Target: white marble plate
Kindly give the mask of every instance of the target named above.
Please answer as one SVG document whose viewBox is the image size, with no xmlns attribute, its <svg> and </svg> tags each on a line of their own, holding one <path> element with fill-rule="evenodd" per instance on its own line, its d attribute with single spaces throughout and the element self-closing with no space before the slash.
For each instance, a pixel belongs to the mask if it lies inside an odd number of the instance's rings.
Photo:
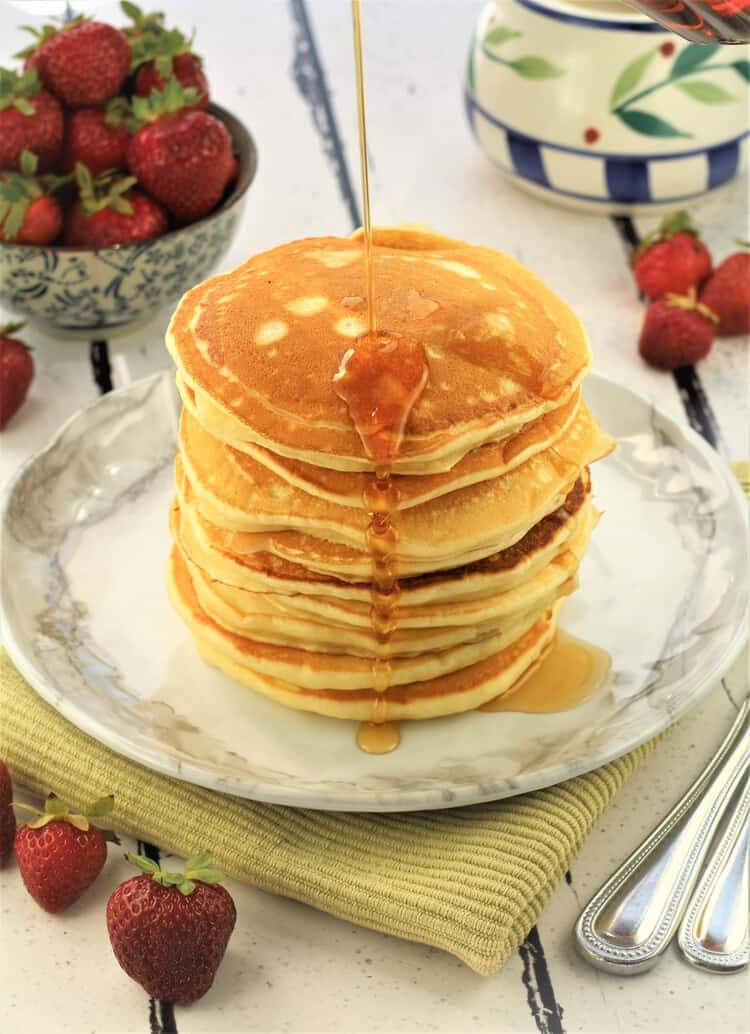
<svg viewBox="0 0 750 1034">
<path fill-rule="evenodd" d="M 724 463 L 694 432 L 675 423 L 626 388 L 592 375 L 585 395 L 596 416 L 620 440 L 617 453 L 594 469 L 595 497 L 604 514 L 581 570 L 581 587 L 562 612 L 566 629 L 608 650 L 613 659 L 611 680 L 594 698 L 570 712 L 548 715 L 474 713 L 402 726 L 402 746 L 390 756 L 368 756 L 356 748 L 353 724 L 291 711 L 241 687 L 200 660 L 165 596 L 164 572 L 168 546 L 167 518 L 178 411 L 172 373 L 163 373 L 109 395 L 73 417 L 48 447 L 23 467 L 7 491 L 3 509 L 1 602 L 4 640 L 17 666 L 42 696 L 77 726 L 117 751 L 159 771 L 223 791 L 271 802 L 325 809 L 404 810 L 453 806 L 495 799 L 549 785 L 612 760 L 663 729 L 692 707 L 729 667 L 747 631 L 748 563 L 745 501 Z"/>
</svg>

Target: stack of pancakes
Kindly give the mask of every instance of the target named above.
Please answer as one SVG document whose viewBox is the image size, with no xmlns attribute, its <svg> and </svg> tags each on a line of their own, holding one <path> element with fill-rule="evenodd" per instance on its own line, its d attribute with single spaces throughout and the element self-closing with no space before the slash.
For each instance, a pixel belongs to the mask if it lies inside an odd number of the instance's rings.
<svg viewBox="0 0 750 1034">
<path fill-rule="evenodd" d="M 428 383 L 410 415 L 392 470 L 398 490 L 396 569 L 400 584 L 395 627 L 385 647 L 374 632 L 371 616 L 371 567 L 363 493 L 375 470 L 333 381 L 344 355 L 368 328 L 362 240 L 327 237 L 293 242 L 254 257 L 239 268 L 197 286 L 182 299 L 166 335 L 183 401 L 171 526 L 174 541 L 169 570 L 169 593 L 205 660 L 250 687 L 288 706 L 360 721 L 425 718 L 469 710 L 511 690 L 542 657 L 553 639 L 559 602 L 576 587 L 577 570 L 595 521 L 587 467 L 614 447 L 587 410 L 579 388 L 591 362 L 585 331 L 572 311 L 529 271 L 505 255 L 417 229 L 375 230 L 373 256 L 378 327 L 422 343 L 428 366 Z M 390 661 L 387 690 L 375 692 L 375 659 L 386 650 Z"/>
</svg>

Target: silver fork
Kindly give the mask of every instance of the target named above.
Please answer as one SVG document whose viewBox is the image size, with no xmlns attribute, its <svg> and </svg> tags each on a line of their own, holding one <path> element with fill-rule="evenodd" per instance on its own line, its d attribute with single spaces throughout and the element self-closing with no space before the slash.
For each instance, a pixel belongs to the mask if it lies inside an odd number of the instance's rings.
<svg viewBox="0 0 750 1034">
<path fill-rule="evenodd" d="M 747 900 L 741 900 L 748 884 L 743 851 L 746 842 L 748 769 L 750 765 L 750 697 L 743 704 L 729 732 L 709 764 L 658 827 L 598 891 L 580 914 L 575 930 L 578 947 L 586 959 L 599 968 L 622 974 L 633 974 L 653 967 L 670 942 L 689 903 L 720 821 L 731 802 L 734 813 L 696 895 L 697 908 L 690 908 L 683 934 L 683 950 L 691 951 L 706 936 L 711 949 L 695 963 L 729 973 L 747 964 Z M 717 933 L 730 935 L 733 963 L 723 966 L 724 946 L 714 940 Z M 737 922 L 735 908 L 741 909 Z"/>
</svg>

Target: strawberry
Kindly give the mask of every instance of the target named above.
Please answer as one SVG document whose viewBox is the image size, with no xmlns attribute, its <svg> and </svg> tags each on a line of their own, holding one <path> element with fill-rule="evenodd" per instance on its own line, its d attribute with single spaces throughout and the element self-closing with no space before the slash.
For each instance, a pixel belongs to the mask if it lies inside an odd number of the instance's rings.
<svg viewBox="0 0 750 1034">
<path fill-rule="evenodd" d="M 72 905 L 94 881 L 105 863 L 107 854 L 106 839 L 113 839 L 113 835 L 104 833 L 89 820 L 104 817 L 112 811 L 113 797 L 102 798 L 90 807 L 85 814 L 71 813 L 66 804 L 52 794 L 46 800 L 43 813 L 24 805 L 20 806 L 35 812 L 37 816 L 17 832 L 14 845 L 16 857 L 26 889 L 41 907 L 51 913 L 57 913 Z"/>
<path fill-rule="evenodd" d="M 711 273 L 712 263 L 709 251 L 699 239 L 698 231 L 693 227 L 689 214 L 683 210 L 666 217 L 659 228 L 643 240 L 632 256 L 633 273 L 640 292 L 649 298 L 656 299 L 668 293 L 684 294 L 694 287 L 698 287 Z"/>
<path fill-rule="evenodd" d="M 21 156 L 21 173 L 11 172 L 0 174 L 0 240 L 42 246 L 53 242 L 59 235 L 62 228 L 63 217 L 61 205 L 51 195 L 71 178 L 52 175 L 37 176 L 37 157 L 26 149 Z"/>
<path fill-rule="evenodd" d="M 66 244 L 80 247 L 105 248 L 120 244 L 144 240 L 159 236 L 168 229 L 168 220 L 164 209 L 156 202 L 140 191 L 132 189 L 137 181 L 134 177 L 124 177 L 106 173 L 94 180 L 85 166 L 78 162 L 76 166 L 76 178 L 79 188 L 79 196 L 65 217 L 64 240 Z"/>
<path fill-rule="evenodd" d="M 183 87 L 196 89 L 199 99 L 191 106 L 198 109 L 204 109 L 208 106 L 210 98 L 208 81 L 204 73 L 200 59 L 190 52 L 180 52 L 166 58 L 162 63 L 161 57 L 147 62 L 139 67 L 135 79 L 135 93 L 139 96 L 148 97 L 152 90 L 163 91 L 167 81 L 173 74 Z M 189 47 L 189 43 L 185 40 L 185 45 Z M 171 35 L 167 33 L 162 39 Z"/>
<path fill-rule="evenodd" d="M 231 895 L 217 883 L 224 877 L 213 865 L 213 860 L 207 852 L 187 860 L 184 873 L 162 872 L 158 865 L 149 859 L 128 854 L 127 859 L 142 870 L 142 874 L 128 879 L 115 890 L 109 899 L 106 912 L 108 933 L 115 956 L 126 973 L 153 997 L 176 1003 L 192 1002 L 203 996 L 211 986 L 236 922 L 236 911 Z"/>
<path fill-rule="evenodd" d="M 16 828 L 16 820 L 12 805 L 12 782 L 5 762 L 0 760 L 0 867 L 4 866 L 11 856 Z"/>
<path fill-rule="evenodd" d="M 160 91 L 164 89 L 169 78 L 173 76 L 186 88 L 193 87 L 198 91 L 198 99 L 193 106 L 202 109 L 207 108 L 209 101 L 209 89 L 200 58 L 191 51 L 192 43 L 179 29 L 165 29 L 162 14 L 145 14 L 135 5 L 124 0 L 120 5 L 133 24 L 124 30 L 131 44 L 132 54 L 131 70 L 136 72 L 135 85 L 135 95 L 148 97 L 153 89 Z"/>
<path fill-rule="evenodd" d="M 722 261 L 706 284 L 701 294 L 701 301 L 719 316 L 719 334 L 732 335 L 750 332 L 750 252 L 736 252 Z"/>
<path fill-rule="evenodd" d="M 119 29 L 104 23 L 81 18 L 65 24 L 51 34 L 48 30 L 40 44 L 36 67 L 45 86 L 69 107 L 97 107 L 120 92 L 130 68 L 131 52 L 127 38 Z M 29 58 L 30 52 L 21 52 Z"/>
<path fill-rule="evenodd" d="M 62 164 L 65 172 L 71 172 L 78 161 L 84 164 L 94 176 L 104 171 L 124 168 L 126 151 L 129 138 L 130 106 L 124 97 L 116 97 L 109 102 L 104 110 L 97 108 L 81 108 L 71 112 L 66 125 Z"/>
<path fill-rule="evenodd" d="M 32 69 L 20 75 L 0 67 L 0 169 L 19 169 L 22 150 L 32 150 L 38 157 L 40 171 L 46 171 L 54 167 L 59 157 L 63 139 L 63 111 L 57 99 L 43 89 L 36 69 Z"/>
<path fill-rule="evenodd" d="M 706 356 L 710 351 L 714 338 L 718 317 L 705 305 L 697 301 L 694 290 L 685 296 L 668 295 L 653 302 L 647 310 L 639 341 L 639 353 L 648 363 L 659 368 L 671 370 L 692 364 Z"/>
<path fill-rule="evenodd" d="M 34 363 L 30 352 L 24 342 L 13 337 L 25 324 L 21 322 L 0 327 L 0 430 L 4 429 L 10 419 L 19 409 L 25 400 L 34 375 Z"/>
<path fill-rule="evenodd" d="M 192 88 L 185 90 L 174 77 L 168 80 L 164 91 L 152 91 L 149 98 L 133 97 L 133 113 L 145 124 L 132 138 L 128 146 L 127 159 L 129 168 L 148 192 L 167 207 L 179 221 L 185 223 L 194 221 L 209 213 L 220 200 L 229 182 L 236 176 L 237 164 L 232 152 L 232 141 L 226 127 L 218 120 L 204 111 L 185 110 L 185 106 L 196 104 L 197 92 Z"/>
</svg>

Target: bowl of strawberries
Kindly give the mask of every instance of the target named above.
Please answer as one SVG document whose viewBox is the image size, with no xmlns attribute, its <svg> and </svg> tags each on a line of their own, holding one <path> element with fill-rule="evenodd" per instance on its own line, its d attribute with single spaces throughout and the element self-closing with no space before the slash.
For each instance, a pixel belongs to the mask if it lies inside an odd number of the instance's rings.
<svg viewBox="0 0 750 1034">
<path fill-rule="evenodd" d="M 0 68 L 0 304 L 63 335 L 84 338 L 107 337 L 149 320 L 204 278 L 228 248 L 236 230 L 257 165 L 257 153 L 250 133 L 238 119 L 211 101 L 207 76 L 190 40 L 178 29 L 166 28 L 162 14 L 147 14 L 125 0 L 120 5 L 129 23 L 122 28 L 83 17 L 32 31 L 33 43 L 18 55 L 24 66 L 16 70 Z"/>
</svg>

